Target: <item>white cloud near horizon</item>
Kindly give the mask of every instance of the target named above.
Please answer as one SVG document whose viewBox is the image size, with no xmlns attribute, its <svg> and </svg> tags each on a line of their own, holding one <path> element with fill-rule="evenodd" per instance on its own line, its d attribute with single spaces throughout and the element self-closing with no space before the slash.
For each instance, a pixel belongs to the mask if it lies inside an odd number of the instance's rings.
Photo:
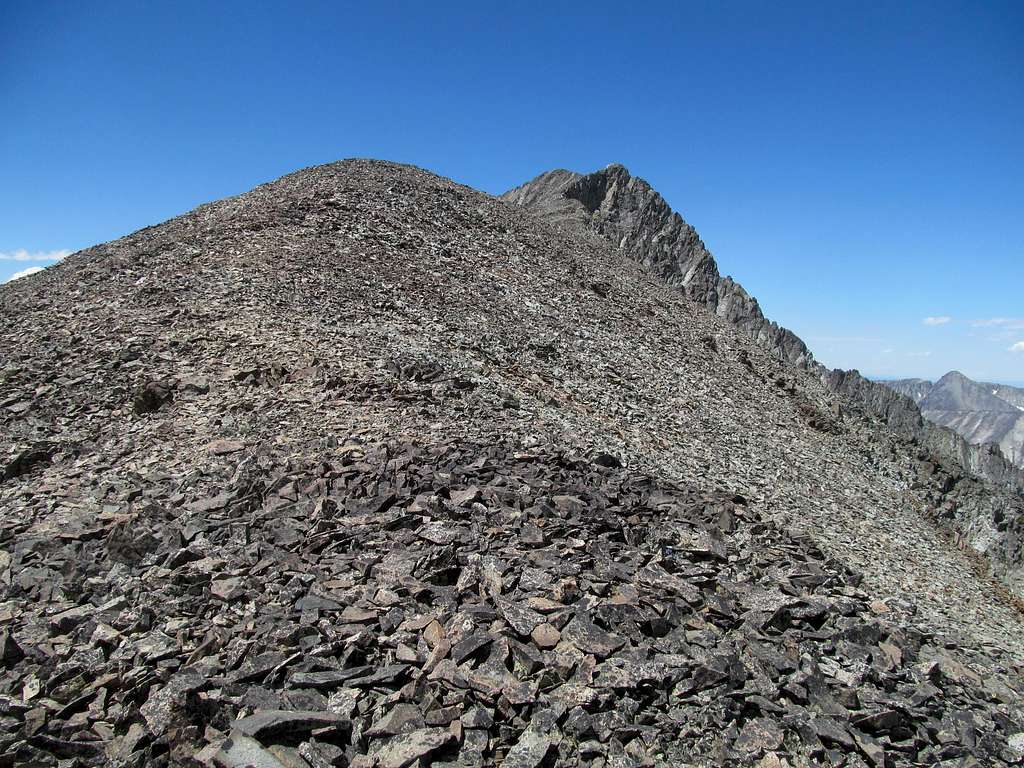
<svg viewBox="0 0 1024 768">
<path fill-rule="evenodd" d="M 44 267 L 36 265 L 14 273 L 4 282 L 11 282 L 20 278 L 28 276 L 43 271 Z"/>
<path fill-rule="evenodd" d="M 1008 351 L 1015 353 L 1024 353 L 1024 341 L 1020 341 L 1010 346 Z"/>
<path fill-rule="evenodd" d="M 950 323 L 952 319 L 950 316 L 930 316 L 932 317 L 927 317 L 922 320 L 922 324 L 929 326 L 938 326 Z"/>
<path fill-rule="evenodd" d="M 65 249 L 43 252 L 30 252 L 25 249 L 18 249 L 10 252 L 0 252 L 0 261 L 16 261 L 20 262 L 31 261 L 59 261 L 65 258 L 73 252 Z"/>
<path fill-rule="evenodd" d="M 1024 318 L 995 317 L 993 318 L 976 320 L 972 322 L 972 327 L 997 327 L 1012 330 L 1024 330 Z"/>
</svg>

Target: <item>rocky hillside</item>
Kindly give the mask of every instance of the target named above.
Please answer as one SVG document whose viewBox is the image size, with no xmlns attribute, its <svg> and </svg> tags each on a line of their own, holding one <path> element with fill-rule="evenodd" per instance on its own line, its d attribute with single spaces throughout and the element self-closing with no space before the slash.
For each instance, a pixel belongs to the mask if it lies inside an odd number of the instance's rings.
<svg viewBox="0 0 1024 768">
<path fill-rule="evenodd" d="M 1012 464 L 995 445 L 974 446 L 950 428 L 928 422 L 912 400 L 853 371 L 829 371 L 815 361 L 804 343 L 791 332 L 766 319 L 756 301 L 733 279 L 720 276 L 714 260 L 696 233 L 644 180 L 634 177 L 621 165 L 613 165 L 585 176 L 561 170 L 549 172 L 505 194 L 503 199 L 531 210 L 560 225 L 594 231 L 616 245 L 623 254 L 732 325 L 785 364 L 813 372 L 829 390 L 837 394 L 848 411 L 883 424 L 883 432 L 909 443 L 922 465 L 921 482 L 931 488 L 923 513 L 950 525 L 959 542 L 985 555 L 995 573 L 1019 590 L 1023 587 L 1021 565 L 1024 560 L 1023 521 L 1021 517 L 1024 471 Z"/>
<path fill-rule="evenodd" d="M 0 288 L 0 459 L 0 751 L 7 765 L 363 766 L 812 766 L 1009 765 L 1024 759 L 1024 623 L 1013 599 L 925 513 L 972 483 L 843 401 L 801 357 L 781 359 L 732 321 L 741 296 L 691 250 L 707 299 L 699 302 L 598 234 L 479 193 L 414 168 L 369 161 L 346 161 L 301 172 L 71 257 L 54 268 Z M 1018 519 L 1004 510 L 1000 543 Z M 763 337 L 789 338 L 764 320 Z"/>
<path fill-rule="evenodd" d="M 1024 390 L 1009 386 L 974 381 L 954 370 L 934 383 L 919 379 L 901 380 L 884 382 L 886 386 L 915 400 L 923 415 L 930 422 L 950 428 L 973 445 L 996 444 L 1007 459 L 1019 467 L 1024 467 Z"/>
</svg>

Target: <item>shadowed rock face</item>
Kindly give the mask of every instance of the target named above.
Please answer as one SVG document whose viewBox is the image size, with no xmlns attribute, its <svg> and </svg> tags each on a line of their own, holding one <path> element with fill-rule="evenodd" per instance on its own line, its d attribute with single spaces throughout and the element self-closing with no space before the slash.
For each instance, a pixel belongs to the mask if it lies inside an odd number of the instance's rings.
<svg viewBox="0 0 1024 768">
<path fill-rule="evenodd" d="M 592 231 L 565 226 L 415 168 L 371 161 L 346 161 L 303 171 L 73 256 L 59 266 L 0 288 L 0 459 L 0 752 L 13 765 L 413 766 L 910 765 L 958 760 L 998 766 L 1018 760 L 1024 625 L 1014 607 L 936 527 L 946 499 L 975 482 L 931 461 L 841 401 L 814 371 L 790 364 Z M 554 218 L 587 211 L 579 199 L 534 199 Z M 970 535 L 1006 543 L 1009 515 Z M 651 248 L 651 260 L 691 257 Z"/>
<path fill-rule="evenodd" d="M 883 384 L 866 379 L 856 371 L 829 371 L 814 361 L 811 353 L 797 336 L 765 318 L 756 300 L 731 278 L 720 276 L 714 260 L 697 234 L 644 180 L 632 176 L 622 165 L 613 165 L 585 176 L 564 171 L 551 172 L 502 195 L 505 200 L 530 209 L 562 225 L 579 226 L 597 232 L 617 246 L 623 254 L 735 326 L 769 352 L 790 365 L 810 370 L 842 398 L 850 410 L 880 421 L 902 439 L 916 445 L 923 461 L 948 466 L 947 477 L 974 475 L 987 482 L 977 485 L 951 486 L 943 481 L 938 487 L 942 500 L 930 506 L 945 510 L 938 516 L 953 527 L 959 540 L 988 556 L 993 571 L 1010 583 L 1019 584 L 1024 551 L 1017 530 L 1021 525 L 996 522 L 1016 519 L 1024 486 L 1024 472 L 1005 457 L 998 446 L 974 445 L 951 428 L 977 429 L 986 434 L 1016 423 L 1016 417 L 1006 411 L 979 424 L 960 413 L 937 414 L 930 421 L 923 418 L 915 399 Z M 949 381 L 949 389 L 957 386 L 955 377 Z"/>
</svg>

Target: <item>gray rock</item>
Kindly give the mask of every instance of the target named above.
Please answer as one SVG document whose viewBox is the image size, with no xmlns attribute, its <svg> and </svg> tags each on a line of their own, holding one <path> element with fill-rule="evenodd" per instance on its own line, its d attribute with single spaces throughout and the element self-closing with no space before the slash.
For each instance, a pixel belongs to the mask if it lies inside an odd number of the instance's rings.
<svg viewBox="0 0 1024 768">
<path fill-rule="evenodd" d="M 782 746 L 784 735 L 782 731 L 774 720 L 767 718 L 756 718 L 744 724 L 734 744 L 734 748 L 744 753 L 751 753 L 760 754 L 767 751 L 776 750 Z"/>
<path fill-rule="evenodd" d="M 425 728 L 391 737 L 381 748 L 374 750 L 370 753 L 380 768 L 404 768 L 427 756 L 455 740 L 450 730 L 439 728 Z"/>
<path fill-rule="evenodd" d="M 137 414 L 142 415 L 153 413 L 165 405 L 173 401 L 173 384 L 168 381 L 153 381 L 145 384 L 136 393 L 133 404 L 134 409 Z"/>
<path fill-rule="evenodd" d="M 520 736 L 518 740 L 508 753 L 502 765 L 508 768 L 535 768 L 543 762 L 556 741 L 551 734 L 543 734 L 529 727 Z"/>
<path fill-rule="evenodd" d="M 520 636 L 529 636 L 533 629 L 544 622 L 544 616 L 514 601 L 498 597 L 494 601 L 499 613 Z"/>
<path fill-rule="evenodd" d="M 291 675 L 291 684 L 297 687 L 305 687 L 321 689 L 334 688 L 358 679 L 368 679 L 375 671 L 373 666 L 365 665 L 342 670 L 305 673 L 297 672 Z"/>
<path fill-rule="evenodd" d="M 605 658 L 621 648 L 625 643 L 624 639 L 601 629 L 584 616 L 576 615 L 563 629 L 561 633 L 562 639 L 571 643 L 582 652 L 595 655 L 599 658 Z"/>
<path fill-rule="evenodd" d="M 389 712 L 374 722 L 365 732 L 366 737 L 395 736 L 424 728 L 424 718 L 419 708 L 412 704 L 398 703 Z"/>
<path fill-rule="evenodd" d="M 222 768 L 289 768 L 274 755 L 263 747 L 258 741 L 242 734 L 234 734 L 227 739 L 213 758 L 214 764 Z"/>
<path fill-rule="evenodd" d="M 346 732 L 351 730 L 351 720 L 332 712 L 270 710 L 260 710 L 249 716 L 232 722 L 231 726 L 236 732 L 262 740 L 270 739 L 285 734 L 307 733 L 329 727 Z"/>
</svg>

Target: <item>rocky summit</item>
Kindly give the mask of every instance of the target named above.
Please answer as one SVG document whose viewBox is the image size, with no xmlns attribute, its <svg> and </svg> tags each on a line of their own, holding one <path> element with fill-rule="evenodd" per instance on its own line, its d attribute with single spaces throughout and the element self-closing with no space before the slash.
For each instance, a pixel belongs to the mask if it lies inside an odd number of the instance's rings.
<svg viewBox="0 0 1024 768">
<path fill-rule="evenodd" d="M 71 257 L 58 266 L 0 288 L 0 471 L 0 764 L 26 766 L 201 766 L 275 768 L 465 766 L 1000 766 L 1024 761 L 1024 624 L 1020 611 L 1020 487 L 998 452 L 983 455 L 924 425 L 912 401 L 848 372 L 823 372 L 800 340 L 763 317 L 755 301 L 718 269 L 693 229 L 620 165 L 589 176 L 555 171 L 499 200 L 408 166 L 359 160 L 312 168 Z"/>
</svg>

